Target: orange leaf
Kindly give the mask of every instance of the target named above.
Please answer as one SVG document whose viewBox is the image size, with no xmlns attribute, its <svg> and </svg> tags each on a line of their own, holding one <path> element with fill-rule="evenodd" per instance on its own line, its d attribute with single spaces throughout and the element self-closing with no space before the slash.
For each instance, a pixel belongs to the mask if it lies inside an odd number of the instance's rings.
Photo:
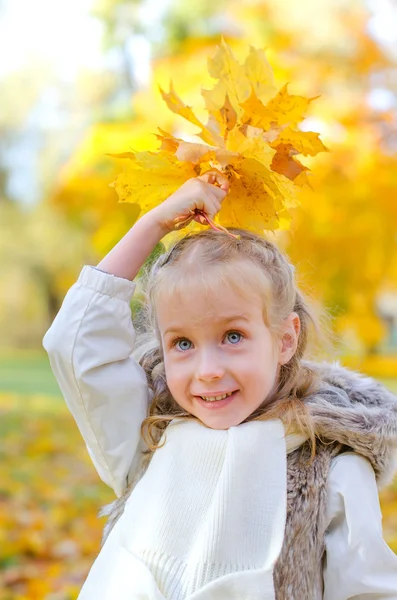
<svg viewBox="0 0 397 600">
<path fill-rule="evenodd" d="M 276 149 L 277 151 L 272 161 L 271 166 L 272 170 L 285 176 L 292 181 L 303 171 L 307 171 L 310 170 L 292 157 L 299 153 L 289 144 L 279 144 Z"/>
<path fill-rule="evenodd" d="M 158 128 L 160 134 L 156 134 L 157 139 L 161 142 L 160 148 L 158 149 L 174 154 L 177 149 L 179 144 L 179 140 L 172 135 L 166 132 L 160 128 Z"/>
<path fill-rule="evenodd" d="M 229 131 L 234 128 L 237 122 L 237 114 L 235 110 L 230 102 L 228 95 L 226 93 L 226 96 L 224 104 L 220 111 L 221 116 L 224 124 L 227 131 Z"/>
</svg>

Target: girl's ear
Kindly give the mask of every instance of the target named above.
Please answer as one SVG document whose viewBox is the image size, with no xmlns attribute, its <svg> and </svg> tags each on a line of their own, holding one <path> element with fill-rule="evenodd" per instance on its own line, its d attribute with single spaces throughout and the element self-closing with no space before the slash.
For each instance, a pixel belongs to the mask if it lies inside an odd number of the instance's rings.
<svg viewBox="0 0 397 600">
<path fill-rule="evenodd" d="M 283 327 L 279 344 L 279 357 L 278 361 L 280 365 L 286 364 L 293 356 L 296 352 L 300 330 L 300 318 L 296 312 L 292 312 L 284 321 Z"/>
</svg>

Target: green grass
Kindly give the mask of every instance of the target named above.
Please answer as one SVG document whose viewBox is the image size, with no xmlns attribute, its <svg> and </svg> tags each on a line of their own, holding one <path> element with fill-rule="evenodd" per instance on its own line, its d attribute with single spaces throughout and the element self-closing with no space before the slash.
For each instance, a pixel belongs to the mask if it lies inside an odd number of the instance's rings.
<svg viewBox="0 0 397 600">
<path fill-rule="evenodd" d="M 43 352 L 21 353 L 0 354 L 0 392 L 9 392 L 26 395 L 39 394 L 61 397 L 61 393 L 51 369 L 47 355 Z"/>
</svg>

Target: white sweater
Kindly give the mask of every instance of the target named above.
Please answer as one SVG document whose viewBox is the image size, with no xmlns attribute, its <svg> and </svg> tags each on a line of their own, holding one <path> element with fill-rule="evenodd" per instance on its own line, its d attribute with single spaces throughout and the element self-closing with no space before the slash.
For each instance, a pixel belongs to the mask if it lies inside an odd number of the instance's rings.
<svg viewBox="0 0 397 600">
<path fill-rule="evenodd" d="M 174 421 L 167 428 L 165 445 L 155 453 L 148 470 L 131 495 L 121 524 L 111 535 L 80 596 L 80 600 L 94 598 L 99 583 L 103 595 L 105 588 L 109 594 L 100 597 L 135 598 L 169 598 L 173 600 L 223 598 L 232 600 L 274 598 L 272 570 L 281 550 L 286 515 L 286 443 L 282 422 L 276 420 L 268 422 L 252 422 L 224 431 L 210 429 L 195 421 Z M 105 566 L 113 560 L 115 547 L 127 556 L 124 573 L 112 567 L 110 578 Z M 290 450 L 298 446 L 289 442 Z"/>
<path fill-rule="evenodd" d="M 166 430 L 166 445 L 156 452 L 147 472 L 130 496 L 123 515 L 113 530 L 93 566 L 78 600 L 207 600 L 212 599 L 269 600 L 274 598 L 272 571 L 282 545 L 285 522 L 286 490 L 286 452 L 301 443 L 301 439 L 285 437 L 281 421 L 251 422 L 223 431 L 211 430 L 194 421 L 174 421 Z M 51 364 L 65 398 L 85 439 L 91 457 L 101 477 L 120 495 L 135 472 L 140 439 L 140 425 L 147 411 L 148 395 L 145 374 L 132 356 L 135 337 L 130 315 L 129 301 L 134 291 L 134 284 L 85 266 L 78 281 L 67 294 L 61 310 L 44 340 Z M 352 452 L 334 459 L 328 483 L 328 527 L 324 572 L 320 574 L 316 600 L 397 600 L 397 559 L 382 539 L 381 516 L 373 469 L 366 459 Z"/>
</svg>

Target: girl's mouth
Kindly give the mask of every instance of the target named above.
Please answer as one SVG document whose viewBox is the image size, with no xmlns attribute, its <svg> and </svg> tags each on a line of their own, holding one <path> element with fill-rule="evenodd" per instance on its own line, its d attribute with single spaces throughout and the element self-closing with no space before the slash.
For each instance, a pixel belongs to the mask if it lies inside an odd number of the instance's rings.
<svg viewBox="0 0 397 600">
<path fill-rule="evenodd" d="M 198 396 L 194 396 L 199 403 L 199 404 L 209 409 L 214 409 L 221 408 L 228 405 L 235 397 L 239 390 L 235 390 L 235 391 L 229 394 L 224 394 L 220 396 L 206 397 Z"/>
</svg>

